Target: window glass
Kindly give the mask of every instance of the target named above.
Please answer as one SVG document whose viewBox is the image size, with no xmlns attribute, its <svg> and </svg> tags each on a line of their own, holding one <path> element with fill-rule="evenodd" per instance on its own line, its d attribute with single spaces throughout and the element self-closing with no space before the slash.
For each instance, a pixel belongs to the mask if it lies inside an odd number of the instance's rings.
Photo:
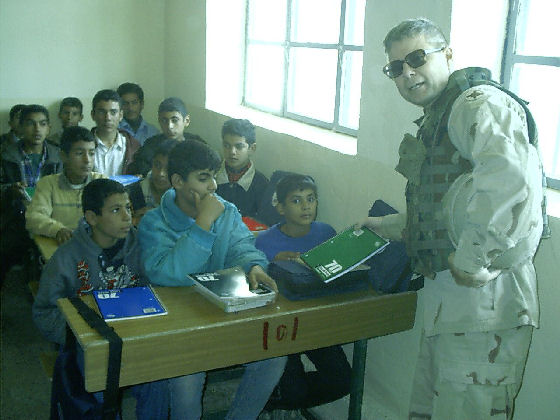
<svg viewBox="0 0 560 420">
<path fill-rule="evenodd" d="M 524 64 L 514 64 L 511 88 L 521 97 L 529 102 L 529 107 L 537 125 L 539 137 L 539 147 L 545 172 L 549 178 L 560 179 L 560 137 L 560 112 L 559 108 L 560 84 L 549 82 L 560 80 L 560 68 L 558 67 Z"/>
<path fill-rule="evenodd" d="M 248 20 L 248 39 L 257 41 L 282 42 L 286 39 L 286 27 L 287 5 L 286 0 L 262 1 L 250 1 Z"/>
<path fill-rule="evenodd" d="M 366 0 L 346 0 L 345 28 L 344 41 L 346 44 L 357 45 L 364 45 L 364 32 L 365 12 Z"/>
<path fill-rule="evenodd" d="M 339 124 L 346 127 L 357 130 L 359 126 L 360 105 L 361 91 L 361 79 L 363 60 L 363 55 L 362 51 L 346 51 L 343 57 L 343 68 L 341 82 L 341 99 L 339 117 Z"/>
<path fill-rule="evenodd" d="M 553 0 L 530 1 L 526 0 L 521 2 L 520 7 L 520 13 L 518 19 L 518 25 L 516 45 L 516 53 L 524 55 L 558 57 L 560 56 L 560 45 L 559 38 L 554 29 L 558 26 L 558 20 L 560 9 L 558 2 Z"/>
<path fill-rule="evenodd" d="M 271 112 L 278 113 L 282 111 L 282 104 L 284 80 L 284 50 L 281 46 L 265 45 L 249 45 L 246 52 L 245 101 L 248 105 L 259 107 Z"/>
<path fill-rule="evenodd" d="M 296 114 L 326 122 L 332 122 L 333 118 L 336 92 L 337 51 L 333 49 L 301 48 L 292 48 L 290 52 L 289 93 L 287 111 Z"/>
<path fill-rule="evenodd" d="M 296 42 L 333 44 L 338 43 L 339 39 L 341 0 L 292 0 L 292 10 L 291 41 Z"/>
<path fill-rule="evenodd" d="M 268 112 L 355 136 L 358 130 L 362 71 L 362 56 L 364 37 L 364 24 L 366 0 L 284 0 L 277 2 L 273 0 L 247 0 L 246 57 L 243 104 Z"/>
</svg>

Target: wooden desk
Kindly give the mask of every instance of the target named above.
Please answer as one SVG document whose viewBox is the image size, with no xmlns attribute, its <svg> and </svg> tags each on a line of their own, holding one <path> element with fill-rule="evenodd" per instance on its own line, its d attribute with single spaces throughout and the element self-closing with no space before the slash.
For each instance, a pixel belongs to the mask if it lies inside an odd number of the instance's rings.
<svg viewBox="0 0 560 420">
<path fill-rule="evenodd" d="M 56 239 L 44 236 L 36 235 L 32 237 L 37 246 L 39 250 L 46 263 L 50 259 L 58 247 L 58 243 L 57 243 Z"/>
<path fill-rule="evenodd" d="M 282 296 L 272 305 L 231 314 L 227 314 L 201 296 L 191 287 L 160 287 L 155 289 L 168 311 L 168 315 L 142 319 L 117 321 L 110 323 L 123 340 L 120 386 L 123 386 L 193 373 L 338 344 L 360 340 L 362 356 L 365 364 L 366 339 L 409 329 L 413 327 L 416 305 L 416 292 L 379 296 L 374 292 L 358 292 L 303 301 L 289 301 Z M 58 299 L 58 305 L 84 351 L 85 377 L 85 388 L 91 392 L 104 389 L 106 380 L 108 351 L 108 343 L 82 319 L 68 299 Z M 95 307 L 92 295 L 83 297 L 90 306 Z"/>
</svg>

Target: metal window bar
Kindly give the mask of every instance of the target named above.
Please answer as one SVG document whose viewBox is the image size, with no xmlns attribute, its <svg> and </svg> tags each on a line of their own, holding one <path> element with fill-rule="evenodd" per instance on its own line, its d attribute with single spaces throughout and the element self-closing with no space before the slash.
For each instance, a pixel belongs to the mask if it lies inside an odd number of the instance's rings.
<svg viewBox="0 0 560 420">
<path fill-rule="evenodd" d="M 292 0 L 287 0 L 286 38 L 285 42 L 281 43 L 275 42 L 266 42 L 249 39 L 249 24 L 250 0 L 246 1 L 245 49 L 245 52 L 249 45 L 278 45 L 284 47 L 284 85 L 281 109 L 280 113 L 252 104 L 246 98 L 247 54 L 245 54 L 245 62 L 243 86 L 242 105 L 283 117 L 285 117 L 305 123 L 349 135 L 357 136 L 357 130 L 346 127 L 339 124 L 340 104 L 341 100 L 342 78 L 342 70 L 344 53 L 348 51 L 363 51 L 363 46 L 344 43 L 344 38 L 346 19 L 346 0 L 341 0 L 341 8 L 339 30 L 339 44 L 334 44 L 312 43 L 291 41 L 292 9 Z M 288 82 L 290 64 L 289 59 L 290 49 L 297 47 L 328 49 L 334 49 L 338 52 L 336 86 L 335 107 L 332 122 L 326 122 L 307 117 L 300 114 L 289 112 L 287 109 L 287 99 L 290 92 Z"/>
</svg>

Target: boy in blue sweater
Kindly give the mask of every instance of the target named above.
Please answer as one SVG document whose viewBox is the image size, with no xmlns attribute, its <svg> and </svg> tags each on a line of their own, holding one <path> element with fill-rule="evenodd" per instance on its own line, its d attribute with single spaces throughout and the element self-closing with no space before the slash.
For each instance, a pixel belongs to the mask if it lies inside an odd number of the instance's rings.
<svg viewBox="0 0 560 420">
<path fill-rule="evenodd" d="M 221 163 L 219 155 L 202 142 L 190 140 L 178 143 L 171 151 L 168 162 L 168 175 L 172 187 L 163 195 L 159 207 L 146 213 L 139 224 L 139 236 L 144 267 L 151 283 L 164 286 L 189 286 L 193 284 L 186 275 L 199 272 L 209 272 L 240 265 L 248 275 L 250 287 L 255 288 L 262 282 L 277 291 L 276 283 L 265 272 L 268 263 L 264 254 L 255 248 L 253 235 L 244 224 L 235 206 L 215 195 L 216 187 L 215 174 Z M 246 369 L 226 419 L 248 420 L 257 418 L 282 374 L 286 358 L 280 357 L 245 364 Z M 169 380 L 171 392 L 171 419 L 200 419 L 202 410 L 202 395 L 206 371 Z"/>
<path fill-rule="evenodd" d="M 281 179 L 276 187 L 276 207 L 279 214 L 285 217 L 286 222 L 275 225 L 257 236 L 256 247 L 264 252 L 269 260 L 296 260 L 303 253 L 334 236 L 336 232 L 330 225 L 315 221 L 317 210 L 317 187 L 311 177 L 297 174 L 290 174 Z M 289 356 L 284 373 L 266 407 L 270 410 L 279 409 L 291 410 L 316 406 L 337 400 L 350 392 L 351 368 L 340 345 L 336 345 Z M 315 366 L 316 370 L 306 372 L 301 359 L 303 353 Z"/>
</svg>

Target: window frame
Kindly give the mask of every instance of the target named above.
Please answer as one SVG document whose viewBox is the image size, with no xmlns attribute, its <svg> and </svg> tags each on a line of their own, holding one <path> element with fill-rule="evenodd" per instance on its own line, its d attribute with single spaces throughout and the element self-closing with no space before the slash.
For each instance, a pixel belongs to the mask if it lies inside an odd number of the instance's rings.
<svg viewBox="0 0 560 420">
<path fill-rule="evenodd" d="M 291 41 L 292 9 L 292 2 L 297 0 L 286 0 L 286 25 L 285 40 L 279 43 L 267 41 L 249 41 L 249 32 L 250 0 L 245 1 L 245 30 L 244 61 L 241 105 L 250 108 L 270 114 L 326 129 L 339 133 L 357 137 L 359 128 L 353 129 L 339 124 L 342 87 L 343 63 L 345 53 L 351 51 L 360 51 L 363 59 L 363 45 L 344 44 L 346 21 L 346 10 L 347 0 L 341 0 L 341 9 L 339 27 L 339 36 L 338 43 L 332 44 L 309 42 L 299 42 Z M 337 72 L 336 79 L 333 122 L 329 123 L 306 116 L 288 111 L 287 107 L 289 91 L 289 77 L 290 65 L 289 60 L 291 48 L 308 48 L 337 50 Z M 250 45 L 277 45 L 282 47 L 284 51 L 284 75 L 281 111 L 277 112 L 260 107 L 247 101 L 246 96 L 247 65 L 248 67 L 247 50 Z"/>
<path fill-rule="evenodd" d="M 506 31 L 504 39 L 504 46 L 502 59 L 500 83 L 506 88 L 510 89 L 515 64 L 528 64 L 548 66 L 560 67 L 560 57 L 546 56 L 536 56 L 520 54 L 515 51 L 516 45 L 516 37 L 518 24 L 524 24 L 518 20 L 525 0 L 509 0 L 506 27 Z M 548 187 L 560 190 L 560 179 L 553 178 L 546 176 Z M 560 136 L 557 138 L 555 148 L 556 164 L 560 166 Z"/>
</svg>

